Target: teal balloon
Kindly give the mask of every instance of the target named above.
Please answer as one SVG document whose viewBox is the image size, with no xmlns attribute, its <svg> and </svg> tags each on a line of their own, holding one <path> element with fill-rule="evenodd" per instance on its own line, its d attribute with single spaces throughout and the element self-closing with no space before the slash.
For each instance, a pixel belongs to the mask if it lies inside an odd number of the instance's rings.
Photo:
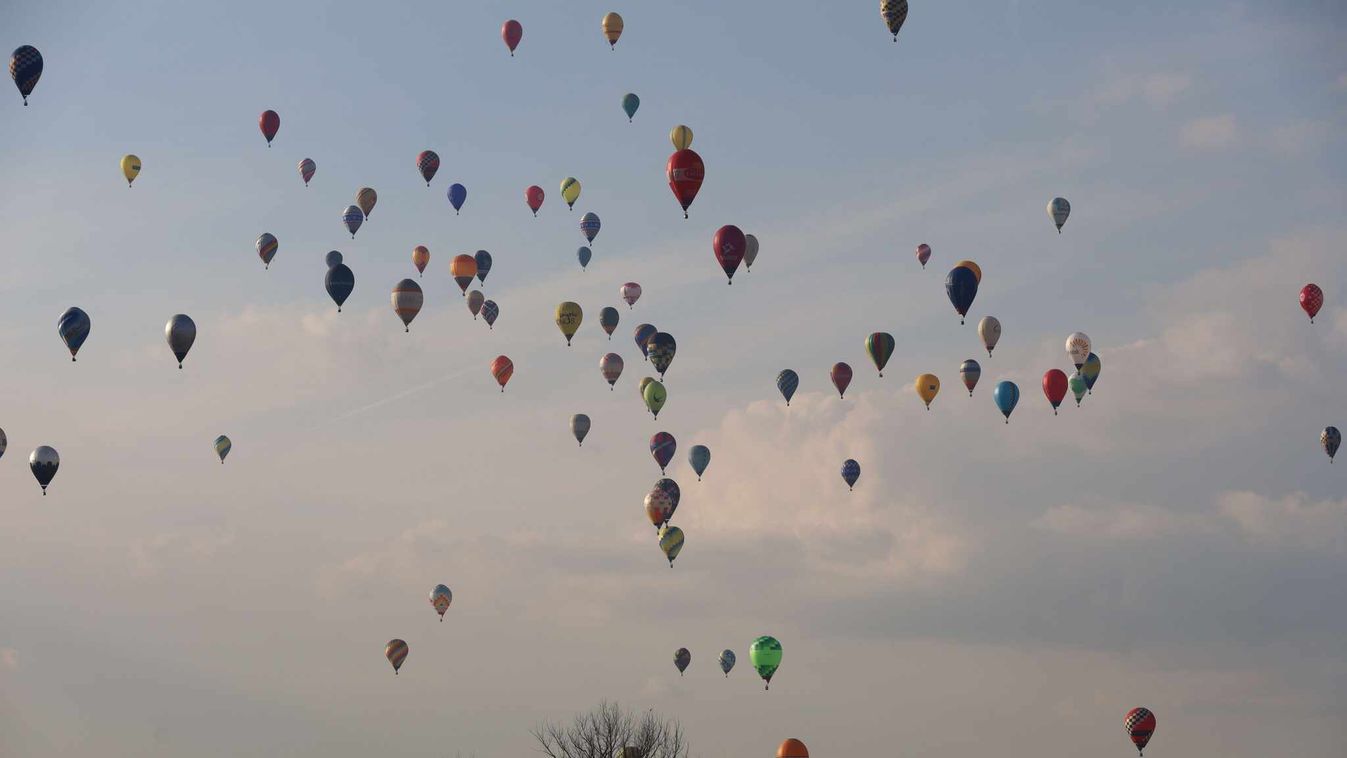
<svg viewBox="0 0 1347 758">
<path fill-rule="evenodd" d="M 701 445 L 694 445 L 689 452 L 689 461 L 700 482 L 702 475 L 708 466 L 711 459 L 711 452 L 708 447 Z"/>
<path fill-rule="evenodd" d="M 636 94 L 632 93 L 627 93 L 622 100 L 622 108 L 628 117 L 630 122 L 639 108 L 640 100 Z"/>
<path fill-rule="evenodd" d="M 1019 387 L 1012 381 L 1001 381 L 996 386 L 993 393 L 993 397 L 996 405 L 1006 418 L 1006 424 L 1018 402 L 1020 394 Z"/>
<path fill-rule="evenodd" d="M 582 268 L 582 270 L 586 268 L 592 257 L 592 252 L 590 248 L 586 246 L 580 246 L 577 251 L 577 258 Z"/>
</svg>

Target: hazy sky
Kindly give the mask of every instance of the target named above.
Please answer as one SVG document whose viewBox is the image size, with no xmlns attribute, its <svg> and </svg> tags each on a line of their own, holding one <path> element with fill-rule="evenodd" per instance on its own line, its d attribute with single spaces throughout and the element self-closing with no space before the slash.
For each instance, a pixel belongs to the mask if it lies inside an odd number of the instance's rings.
<svg viewBox="0 0 1347 758">
<path fill-rule="evenodd" d="M 1340 756 L 1347 752 L 1347 464 L 1330 465 L 1317 442 L 1326 423 L 1347 428 L 1347 191 L 1347 15 L 1339 2 L 915 2 L 899 43 L 892 44 L 873 3 L 691 1 L 682 3 L 161 3 L 0 5 L 6 48 L 35 44 L 47 66 L 27 109 L 12 88 L 0 95 L 0 260 L 1 425 L 10 439 L 0 474 L 0 755 L 528 756 L 531 727 L 611 699 L 681 719 L 699 757 L 768 756 L 791 735 L 817 756 L 1130 756 L 1122 714 L 1145 704 L 1160 722 L 1148 756 Z M 646 443 L 660 429 L 675 434 L 686 546 L 672 571 L 659 552 L 641 500 L 659 474 Z M 1104 364 L 1096 393 L 1054 418 L 1038 387 L 1046 368 L 1069 368 L 1062 340 L 1085 330 Z M 633 389 L 648 369 L 630 337 L 646 320 L 678 338 L 665 411 L 652 422 Z M 664 181 L 670 126 L 688 123 L 709 174 L 686 222 Z M 502 309 L 494 332 L 472 320 L 447 270 L 452 255 L 480 249 L 496 259 L 484 290 Z M 709 248 L 713 230 L 729 222 L 760 237 L 760 259 L 728 288 Z M 388 301 L 419 243 L 431 249 L 424 310 L 405 334 Z M 963 327 L 943 294 L 944 273 L 962 257 L 978 261 L 985 278 Z M 358 283 L 340 316 L 323 290 L 323 255 L 341 249 Z M 761 633 L 781 639 L 785 660 L 768 693 L 748 665 L 747 645 Z M 180 311 L 195 318 L 200 337 L 180 372 L 163 340 L 163 323 Z M 93 333 L 72 365 L 55 329 L 69 305 L 90 313 Z M 629 279 L 646 289 L 609 343 L 596 318 Z M 45 499 L 24 464 L 42 443 L 59 449 L 62 468 Z M 898 347 L 882 380 L 864 357 L 863 338 L 876 329 L 894 333 Z M 575 263 L 579 215 L 592 209 L 604 220 L 587 273 Z M 381 198 L 354 241 L 338 216 L 366 184 Z M 570 349 L 551 320 L 558 301 L 581 302 L 587 317 Z M 1006 426 L 989 392 L 1001 378 L 1020 382 L 1021 405 Z M 1328 302 L 1312 327 L 1295 301 L 1306 281 L 1322 285 Z M 974 324 L 992 313 L 1006 329 L 993 358 L 981 353 Z M 930 370 L 945 386 L 928 414 L 910 378 Z M 611 348 L 626 358 L 627 371 L 610 393 L 597 362 Z M 1043 209 L 1055 194 L 1071 199 L 1074 214 L 1059 237 Z M 517 373 L 502 396 L 487 369 L 499 352 L 513 357 Z M 627 28 L 613 53 L 598 28 L 604 11 L 621 11 Z M 714 451 L 705 482 L 690 473 L 685 450 L 700 442 Z M 802 377 L 790 409 L 779 400 L 773 377 L 788 366 Z M 965 357 L 982 361 L 982 383 L 969 399 L 956 372 Z M 838 359 L 857 370 L 844 402 L 826 381 Z M 440 625 L 426 595 L 442 581 L 456 596 Z M 444 162 L 429 190 L 414 167 L 426 147 Z M 381 650 L 395 636 L 411 646 L 396 678 Z M 264 230 L 281 241 L 269 272 L 252 249 Z M 513 60 L 498 37 L 510 16 L 526 30 Z M 283 117 L 271 150 L 255 125 L 267 107 Z M 131 151 L 145 168 L 129 191 L 117 163 Z M 573 213 L 556 190 L 568 174 L 584 183 Z M 575 411 L 594 419 L 583 449 L 567 429 Z M 522 195 L 535 182 L 549 194 L 535 221 Z M 837 471 L 848 456 L 864 467 L 851 494 Z M 461 217 L 444 198 L 454 180 L 470 191 Z M 728 681 L 714 663 L 726 646 L 740 654 Z M 224 467 L 210 445 L 223 432 L 235 445 Z M 634 124 L 619 108 L 626 91 L 642 97 Z M 295 168 L 307 156 L 319 165 L 308 189 Z M 671 662 L 680 645 L 694 656 L 682 679 Z M 936 251 L 924 272 L 911 252 L 922 241 Z"/>
</svg>

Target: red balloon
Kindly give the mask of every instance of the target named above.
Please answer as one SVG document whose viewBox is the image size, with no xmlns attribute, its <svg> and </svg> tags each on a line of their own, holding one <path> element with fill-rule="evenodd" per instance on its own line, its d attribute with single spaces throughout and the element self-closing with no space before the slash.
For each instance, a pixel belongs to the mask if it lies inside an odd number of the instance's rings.
<svg viewBox="0 0 1347 758">
<path fill-rule="evenodd" d="M 713 240 L 713 249 L 716 258 L 727 275 L 728 283 L 732 284 L 732 277 L 743 259 L 746 248 L 746 239 L 744 234 L 737 226 L 727 225 L 721 227 L 715 234 Z"/>
<path fill-rule="evenodd" d="M 527 188 L 525 194 L 527 206 L 532 210 L 535 218 L 543 203 L 545 195 L 543 189 L 536 185 Z"/>
<path fill-rule="evenodd" d="M 851 381 L 853 374 L 851 367 L 846 362 L 838 362 L 831 368 L 830 375 L 833 384 L 839 392 L 839 397 L 844 397 L 844 393 Z"/>
<path fill-rule="evenodd" d="M 523 29 L 521 24 L 517 20 L 511 19 L 504 22 L 501 31 L 502 38 L 510 51 L 512 57 L 517 46 L 522 39 Z"/>
<path fill-rule="evenodd" d="M 1052 406 L 1056 415 L 1058 407 L 1065 397 L 1068 389 L 1068 377 L 1062 370 L 1054 368 L 1044 373 L 1042 380 L 1042 388 L 1045 395 Z"/>
<path fill-rule="evenodd" d="M 1131 710 L 1126 714 L 1124 724 L 1129 737 L 1137 748 L 1140 756 L 1142 750 L 1146 747 L 1156 728 L 1156 718 L 1147 708 L 1139 707 Z"/>
<path fill-rule="evenodd" d="M 810 758 L 809 753 L 805 745 L 798 739 L 791 738 L 784 741 L 779 747 L 777 753 L 777 758 Z"/>
<path fill-rule="evenodd" d="M 1323 302 L 1323 293 L 1320 287 L 1315 284 L 1311 283 L 1306 285 L 1300 290 L 1299 301 L 1302 308 L 1308 315 L 1312 324 L 1314 318 L 1321 309 Z"/>
<path fill-rule="evenodd" d="M 917 245 L 916 252 L 916 256 L 923 269 L 930 258 L 932 253 L 931 247 L 925 243 Z"/>
<path fill-rule="evenodd" d="M 514 366 L 511 360 L 507 356 L 501 355 L 492 361 L 490 367 L 491 373 L 501 387 L 501 392 L 504 392 L 505 386 L 513 374 Z"/>
<path fill-rule="evenodd" d="M 279 129 L 280 123 L 280 117 L 275 111 L 269 110 L 265 110 L 259 118 L 259 127 L 265 138 L 269 146 Z"/>
<path fill-rule="evenodd" d="M 705 177 L 704 163 L 699 155 L 690 149 L 684 149 L 673 153 L 668 160 L 666 170 L 669 186 L 685 212 L 685 218 L 689 217 L 687 211 L 695 198 Z"/>
</svg>

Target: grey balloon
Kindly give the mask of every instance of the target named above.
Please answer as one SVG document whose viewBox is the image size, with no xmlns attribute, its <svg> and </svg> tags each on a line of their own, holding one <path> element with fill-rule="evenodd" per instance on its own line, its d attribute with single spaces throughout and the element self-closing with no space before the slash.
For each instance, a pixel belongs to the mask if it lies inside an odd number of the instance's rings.
<svg viewBox="0 0 1347 758">
<path fill-rule="evenodd" d="M 585 414 L 581 413 L 572 416 L 570 424 L 571 430 L 578 443 L 582 446 L 583 440 L 587 435 L 591 427 L 591 419 Z"/>
<path fill-rule="evenodd" d="M 179 368 L 182 369 L 182 363 L 192 346 L 196 338 L 197 332 L 195 323 L 190 317 L 184 314 L 176 314 L 168 322 L 165 329 L 166 340 L 178 361 Z"/>
</svg>

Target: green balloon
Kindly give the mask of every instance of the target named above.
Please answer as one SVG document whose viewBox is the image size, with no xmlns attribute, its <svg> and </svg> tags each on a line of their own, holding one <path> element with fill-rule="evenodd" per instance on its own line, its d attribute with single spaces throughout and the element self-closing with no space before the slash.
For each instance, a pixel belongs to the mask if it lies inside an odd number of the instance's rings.
<svg viewBox="0 0 1347 758">
<path fill-rule="evenodd" d="M 780 664 L 782 657 L 782 647 L 778 640 L 769 636 L 763 636 L 756 639 L 750 647 L 750 662 L 767 684 L 764 689 L 769 689 L 771 679 Z"/>
<path fill-rule="evenodd" d="M 1068 382 L 1070 390 L 1075 398 L 1077 406 L 1079 406 L 1083 397 L 1086 395 L 1088 388 L 1087 380 L 1081 372 L 1077 371 L 1070 377 Z"/>
<path fill-rule="evenodd" d="M 667 392 L 663 384 L 656 380 L 652 380 L 646 387 L 642 394 L 644 400 L 647 407 L 657 419 L 659 410 L 665 405 L 667 398 Z"/>
</svg>

